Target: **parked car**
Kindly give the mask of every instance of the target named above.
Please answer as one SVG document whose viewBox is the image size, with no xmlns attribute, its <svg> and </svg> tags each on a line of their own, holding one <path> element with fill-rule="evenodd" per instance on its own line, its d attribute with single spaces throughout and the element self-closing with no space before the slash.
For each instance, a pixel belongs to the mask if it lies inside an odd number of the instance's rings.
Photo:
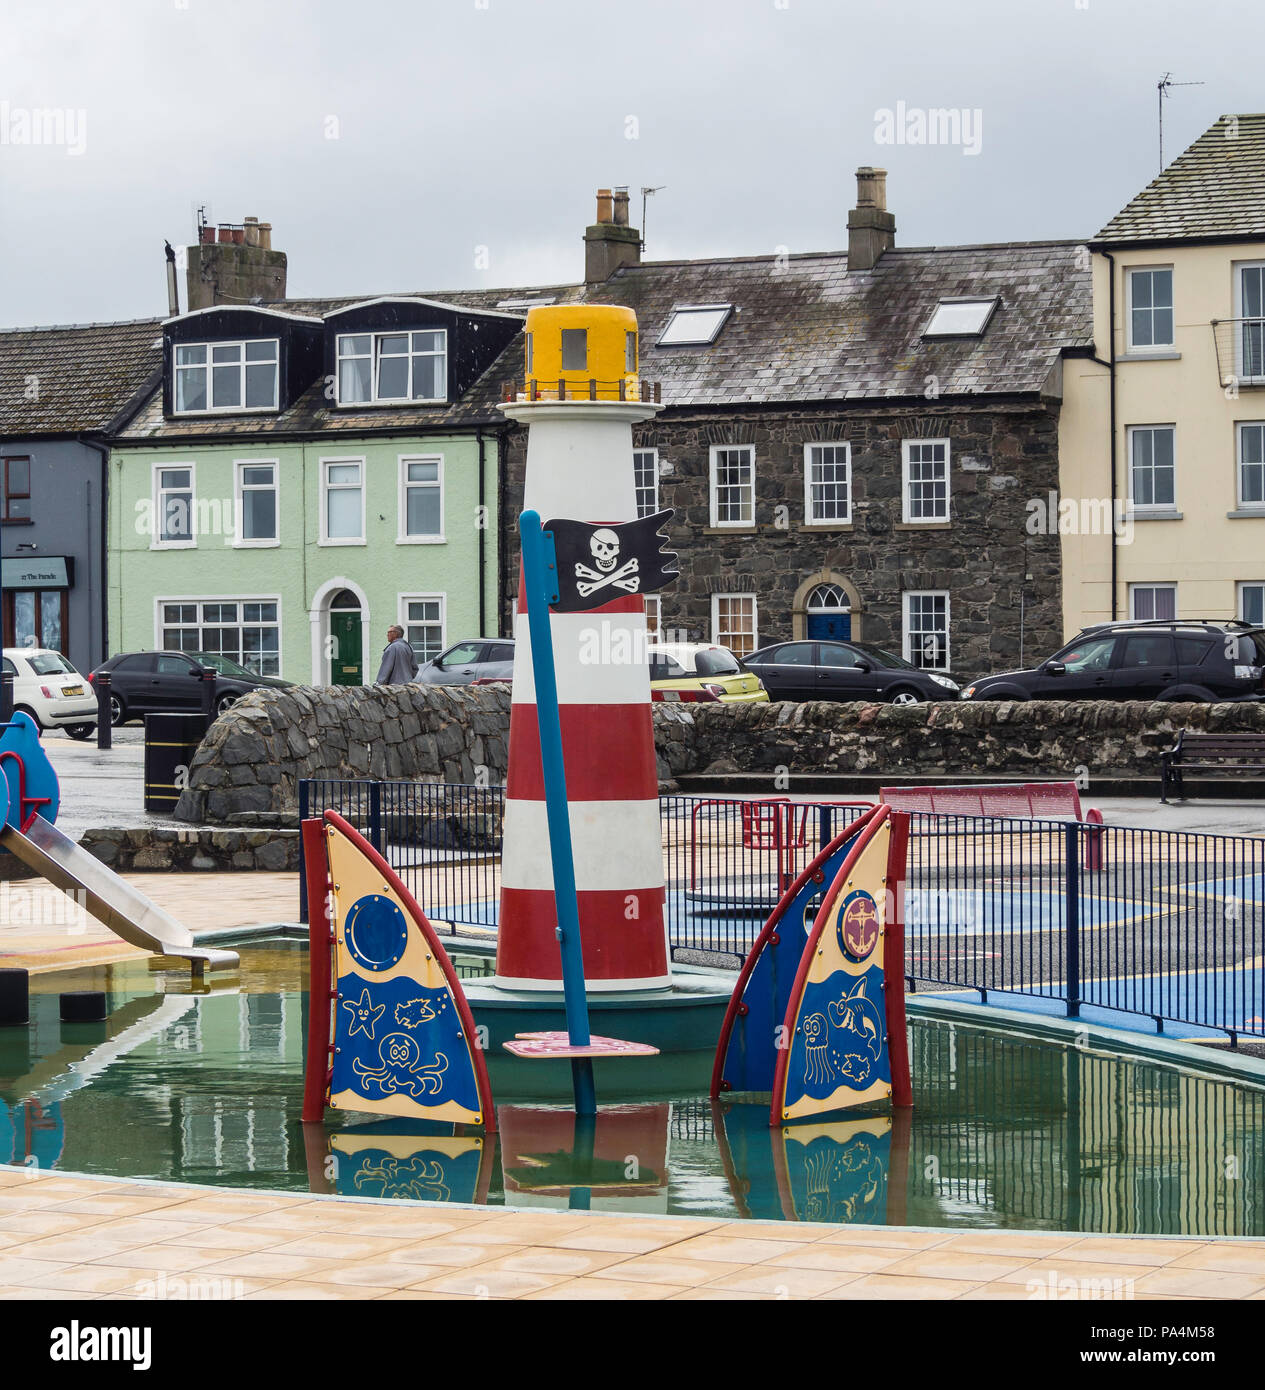
<svg viewBox="0 0 1265 1390">
<path fill-rule="evenodd" d="M 651 701 L 691 701 L 754 702 L 767 701 L 769 697 L 759 678 L 726 648 L 712 644 L 675 643 L 650 646 Z"/>
<path fill-rule="evenodd" d="M 766 646 L 746 658 L 746 665 L 759 675 L 773 700 L 881 701 L 898 705 L 933 700 L 958 700 L 960 687 L 948 674 L 926 670 L 872 643 L 857 641 L 797 641 Z"/>
<path fill-rule="evenodd" d="M 963 698 L 976 700 L 1083 699 L 1192 701 L 1251 700 L 1265 698 L 1265 630 L 1242 622 L 1218 620 L 1144 621 L 1105 623 L 1084 629 L 1077 637 L 1035 668 L 991 675 L 974 682 L 964 691 Z"/>
<path fill-rule="evenodd" d="M 477 638 L 459 642 L 431 660 L 420 665 L 416 680 L 422 683 L 442 685 L 463 685 L 494 680 L 507 680 L 512 678 L 515 646 L 513 639 L 499 638 Z"/>
<path fill-rule="evenodd" d="M 217 654 L 160 650 L 116 654 L 93 670 L 88 679 L 93 683 L 103 671 L 110 674 L 111 723 L 118 725 L 152 712 L 200 711 L 202 707 L 201 675 L 204 666 L 215 670 L 215 710 L 221 714 L 246 693 L 256 689 L 289 687 L 294 683 L 281 678 L 255 674 L 239 664 Z"/>
<path fill-rule="evenodd" d="M 3 670 L 13 675 L 13 709 L 27 713 L 43 731 L 62 727 L 71 738 L 85 740 L 95 731 L 97 718 L 97 703 L 88 680 L 58 651 L 39 648 L 16 647 L 3 649 Z"/>
</svg>

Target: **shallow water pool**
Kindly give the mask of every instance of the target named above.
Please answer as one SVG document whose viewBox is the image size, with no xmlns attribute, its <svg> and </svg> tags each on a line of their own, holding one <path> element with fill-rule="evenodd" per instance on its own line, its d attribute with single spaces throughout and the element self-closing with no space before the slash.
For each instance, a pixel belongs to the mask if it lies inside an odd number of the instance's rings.
<svg viewBox="0 0 1265 1390">
<path fill-rule="evenodd" d="M 544 1104 L 502 1104 L 496 1136 L 423 1133 L 424 1125 L 343 1117 L 305 1128 L 300 1122 L 307 954 L 298 940 L 242 948 L 243 972 L 231 984 L 198 994 L 178 975 L 151 975 L 142 962 L 33 980 L 31 1026 L 0 1029 L 0 1161 L 110 1175 L 377 1197 L 795 1220 L 1134 1233 L 1265 1236 L 1265 1088 L 1186 1073 L 1172 1066 L 1039 1041 L 984 1027 L 915 1019 L 909 1024 L 915 1103 L 912 1112 L 769 1130 L 764 1105 L 715 1106 L 696 1093 L 604 1106 L 593 1131 L 579 1133 L 567 1108 Z M 103 1026 L 59 1023 L 57 990 L 105 987 L 111 1016 Z M 456 957 L 463 973 L 485 973 L 486 961 Z"/>
</svg>

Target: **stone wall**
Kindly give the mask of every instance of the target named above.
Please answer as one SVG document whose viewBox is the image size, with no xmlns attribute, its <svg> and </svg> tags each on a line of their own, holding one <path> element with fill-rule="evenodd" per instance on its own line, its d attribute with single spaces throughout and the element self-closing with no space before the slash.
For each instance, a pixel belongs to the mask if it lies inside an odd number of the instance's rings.
<svg viewBox="0 0 1265 1390">
<path fill-rule="evenodd" d="M 496 784 L 505 781 L 510 697 L 509 685 L 474 688 L 409 685 L 399 686 L 296 688 L 257 691 L 243 698 L 215 722 L 192 762 L 188 783 L 174 811 L 178 819 L 197 822 L 267 825 L 290 821 L 297 812 L 299 779 L 310 778 L 404 780 Z"/>
<path fill-rule="evenodd" d="M 1160 752 L 1173 744 L 1180 729 L 1265 733 L 1265 705 L 1082 702 L 943 702 L 908 706 L 814 702 L 743 705 L 657 705 L 654 712 L 660 780 L 700 774 L 768 774 L 771 792 L 781 772 L 794 777 L 843 776 L 1020 780 L 1106 776 L 1156 779 Z M 398 687 L 265 690 L 246 697 L 219 719 L 194 758 L 189 784 L 176 809 L 180 819 L 258 828 L 295 824 L 299 778 L 414 780 L 496 786 L 504 782 L 510 701 L 508 687 Z M 495 838 L 496 827 L 481 823 L 488 810 L 480 803 L 442 830 L 455 847 Z"/>
<path fill-rule="evenodd" d="M 806 636 L 803 603 L 815 583 L 836 582 L 850 595 L 853 636 L 902 652 L 905 592 L 935 591 L 948 593 L 950 670 L 964 681 L 1030 660 L 1053 652 L 1062 642 L 1059 536 L 1028 533 L 1030 499 L 1044 501 L 1058 489 L 1057 412 L 1052 404 L 947 404 L 930 399 L 915 407 L 786 409 L 708 413 L 674 409 L 634 429 L 634 447 L 658 450 L 660 507 L 676 509 L 668 533 L 679 558 L 681 578 L 661 595 L 661 624 L 689 640 L 713 641 L 711 595 L 747 592 L 756 596 L 759 646 Z M 902 520 L 902 440 L 946 438 L 950 444 L 950 522 L 910 525 Z M 805 444 L 850 444 L 852 517 L 847 525 L 805 526 Z M 753 446 L 755 463 L 755 524 L 748 528 L 712 528 L 710 512 L 710 448 L 725 444 Z M 512 523 L 522 505 L 525 435 L 519 430 L 509 436 L 501 514 L 505 521 L 501 630 L 509 633 L 519 569 L 516 531 Z"/>
<path fill-rule="evenodd" d="M 796 776 L 855 774 L 903 779 L 953 777 L 1008 780 L 1088 777 L 1159 778 L 1159 752 L 1172 746 L 1180 730 L 1265 733 L 1265 704 L 1209 704 L 1122 702 L 988 702 L 984 701 L 901 706 L 815 702 L 744 705 L 698 705 L 688 712 L 693 727 L 687 735 L 684 726 L 660 746 L 673 775 L 694 773 L 769 772 L 771 784 L 780 769 Z"/>
</svg>

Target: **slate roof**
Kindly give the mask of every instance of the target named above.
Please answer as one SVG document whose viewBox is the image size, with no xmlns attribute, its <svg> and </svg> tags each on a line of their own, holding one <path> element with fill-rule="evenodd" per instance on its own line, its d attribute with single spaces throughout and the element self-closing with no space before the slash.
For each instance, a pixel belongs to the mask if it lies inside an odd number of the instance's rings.
<svg viewBox="0 0 1265 1390">
<path fill-rule="evenodd" d="M 869 271 L 848 272 L 844 253 L 799 254 L 778 265 L 772 258 L 651 263 L 622 269 L 589 296 L 635 308 L 641 331 L 641 375 L 661 382 L 665 404 L 706 406 L 871 400 L 926 396 L 932 377 L 941 397 L 1039 393 L 1063 350 L 1092 345 L 1090 274 L 1078 268 L 1077 243 L 1050 242 L 890 250 Z M 655 347 L 675 306 L 732 303 L 736 308 L 710 347 Z M 982 336 L 932 339 L 922 336 L 941 298 L 995 296 L 999 302 Z"/>
<path fill-rule="evenodd" d="M 600 286 L 544 286 L 539 297 L 626 305 L 637 311 L 641 329 L 641 376 L 660 383 L 665 405 L 709 407 L 924 398 L 934 377 L 941 398 L 1039 394 L 1063 350 L 1092 347 L 1090 273 L 1078 265 L 1079 242 L 1046 242 L 889 250 L 871 271 L 849 273 L 844 252 L 808 253 L 779 261 L 764 257 L 650 263 L 622 269 Z M 385 430 L 429 432 L 499 422 L 503 384 L 521 379 L 523 344 L 519 334 L 461 400 L 442 407 L 402 407 L 349 411 L 331 406 L 318 380 L 287 410 L 276 414 L 164 421 L 158 392 L 120 437 L 122 442 L 317 433 L 351 436 Z M 711 346 L 659 348 L 654 344 L 677 305 L 731 303 L 736 308 Z M 928 339 L 922 335 L 941 297 L 995 296 L 999 303 L 980 337 Z M 424 292 L 423 297 L 474 308 L 492 308 L 502 299 L 527 297 L 528 291 L 505 289 L 473 292 Z M 272 306 L 315 317 L 375 295 L 285 301 Z"/>
<path fill-rule="evenodd" d="M 1226 238 L 1265 237 L 1265 113 L 1222 116 L 1125 207 L 1110 220 L 1094 239 L 1097 244 L 1133 243 L 1192 238 L 1215 240 Z"/>
<path fill-rule="evenodd" d="M 0 435 L 11 438 L 35 434 L 105 433 L 128 406 L 162 364 L 160 319 L 138 321 L 0 330 Z"/>
</svg>

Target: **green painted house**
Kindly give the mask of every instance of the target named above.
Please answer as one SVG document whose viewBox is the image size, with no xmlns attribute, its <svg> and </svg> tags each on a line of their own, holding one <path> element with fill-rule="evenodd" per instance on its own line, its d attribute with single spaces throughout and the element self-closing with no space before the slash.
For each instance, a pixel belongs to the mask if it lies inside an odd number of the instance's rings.
<svg viewBox="0 0 1265 1390">
<path fill-rule="evenodd" d="M 401 625 L 421 661 L 458 640 L 494 632 L 498 625 L 498 481 L 507 425 L 496 406 L 505 367 L 496 365 L 521 332 L 522 314 L 407 295 L 374 299 L 210 306 L 172 317 L 162 325 L 163 381 L 129 426 L 115 437 L 108 467 L 109 645 L 112 652 L 165 649 L 224 657 L 257 672 L 312 684 L 361 684 L 374 680 L 389 625 Z"/>
</svg>

